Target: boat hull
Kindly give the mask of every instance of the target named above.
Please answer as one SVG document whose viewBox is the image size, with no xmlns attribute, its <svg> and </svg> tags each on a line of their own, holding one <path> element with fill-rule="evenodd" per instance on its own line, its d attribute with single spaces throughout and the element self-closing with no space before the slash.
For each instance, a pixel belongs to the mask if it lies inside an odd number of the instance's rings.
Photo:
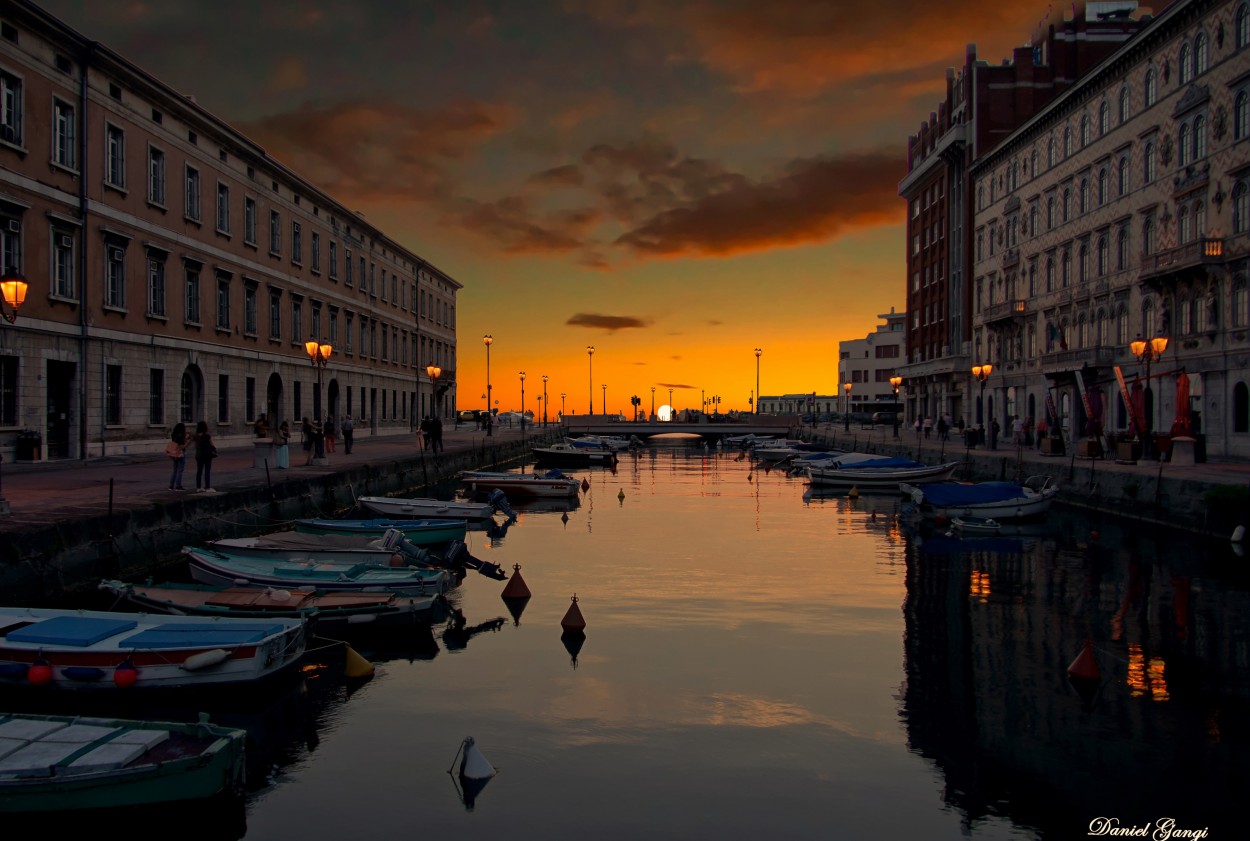
<svg viewBox="0 0 1250 841">
<path fill-rule="evenodd" d="M 419 546 L 438 544 L 456 540 L 464 540 L 468 528 L 463 520 L 397 520 L 387 519 L 353 520 L 310 519 L 296 521 L 295 531 L 307 534 L 323 534 L 353 536 L 358 535 L 382 536 L 386 531 L 392 529 L 402 532 L 408 541 Z"/>
<path fill-rule="evenodd" d="M 1058 485 L 1049 485 L 1039 490 L 1023 488 L 1018 495 L 984 502 L 971 502 L 935 503 L 926 493 L 925 488 L 904 484 L 899 488 L 913 500 L 922 514 L 932 517 L 992 519 L 1000 523 L 1006 522 L 1039 519 L 1045 516 L 1059 491 Z"/>
<path fill-rule="evenodd" d="M 838 469 L 808 468 L 809 483 L 814 487 L 870 490 L 898 491 L 901 483 L 915 484 L 948 481 L 958 466 L 957 461 L 945 464 L 922 468 L 901 468 L 897 469 L 864 467 L 860 468 Z"/>
<path fill-rule="evenodd" d="M 448 519 L 481 520 L 492 518 L 495 510 L 494 506 L 488 503 L 480 503 L 449 501 L 433 499 L 397 499 L 378 497 L 359 497 L 357 503 L 382 517 L 401 519 Z"/>
<path fill-rule="evenodd" d="M 467 489 L 474 492 L 500 489 L 510 498 L 516 497 L 559 498 L 573 498 L 577 496 L 580 486 L 578 482 L 570 477 L 548 478 L 535 474 L 480 472 L 469 471 L 461 474 L 461 480 Z"/>
<path fill-rule="evenodd" d="M 183 547 L 192 578 L 199 583 L 222 587 L 244 586 L 294 590 L 309 588 L 338 592 L 361 593 L 393 592 L 408 595 L 433 595 L 445 592 L 453 579 L 446 571 L 405 567 L 386 567 L 357 564 L 336 564 L 331 562 L 291 560 L 275 562 L 264 558 L 242 558 L 215 551 Z"/>
</svg>

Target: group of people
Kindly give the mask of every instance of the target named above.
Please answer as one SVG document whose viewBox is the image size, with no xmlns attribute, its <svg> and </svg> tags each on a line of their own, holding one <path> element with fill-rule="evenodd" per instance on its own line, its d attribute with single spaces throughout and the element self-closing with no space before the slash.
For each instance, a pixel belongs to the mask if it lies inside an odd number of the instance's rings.
<svg viewBox="0 0 1250 841">
<path fill-rule="evenodd" d="M 436 453 L 443 451 L 443 427 L 442 420 L 436 416 L 427 415 L 422 420 L 419 427 L 418 439 L 422 449 Z"/>
<path fill-rule="evenodd" d="M 211 486 L 211 475 L 212 461 L 217 457 L 218 453 L 206 421 L 200 421 L 197 425 L 195 431 L 189 435 L 185 424 L 180 422 L 174 426 L 164 454 L 171 459 L 172 467 L 169 489 L 175 491 L 185 491 L 183 484 L 188 450 L 193 452 L 196 464 L 195 481 L 195 492 L 216 493 Z"/>
</svg>

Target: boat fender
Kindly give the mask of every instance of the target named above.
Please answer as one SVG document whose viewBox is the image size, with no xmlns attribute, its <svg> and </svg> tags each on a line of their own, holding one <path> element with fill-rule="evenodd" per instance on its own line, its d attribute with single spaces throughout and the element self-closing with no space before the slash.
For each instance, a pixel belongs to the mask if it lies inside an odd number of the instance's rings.
<svg viewBox="0 0 1250 841">
<path fill-rule="evenodd" d="M 54 675 L 53 670 L 49 662 L 42 658 L 38 658 L 30 667 L 28 671 L 27 678 L 32 685 L 41 686 L 48 684 L 53 680 Z"/>
<path fill-rule="evenodd" d="M 181 665 L 182 670 L 194 671 L 218 665 L 230 658 L 230 652 L 225 649 L 218 648 L 201 652 L 187 657 Z"/>
<path fill-rule="evenodd" d="M 137 669 L 128 658 L 118 665 L 114 671 L 113 676 L 113 682 L 118 688 L 127 689 L 133 687 L 137 680 L 138 674 Z"/>
<path fill-rule="evenodd" d="M 92 667 L 66 667 L 62 669 L 62 675 L 71 680 L 85 682 L 91 682 L 99 680 L 106 675 L 105 671 L 101 669 Z"/>
<path fill-rule="evenodd" d="M 406 562 L 403 556 L 398 552 L 390 555 L 389 566 L 394 568 L 406 566 Z"/>
<path fill-rule="evenodd" d="M 1244 541 L 1246 533 L 1246 529 L 1244 525 L 1238 525 L 1234 530 L 1231 536 L 1231 542 L 1236 543 L 1240 543 Z"/>
</svg>

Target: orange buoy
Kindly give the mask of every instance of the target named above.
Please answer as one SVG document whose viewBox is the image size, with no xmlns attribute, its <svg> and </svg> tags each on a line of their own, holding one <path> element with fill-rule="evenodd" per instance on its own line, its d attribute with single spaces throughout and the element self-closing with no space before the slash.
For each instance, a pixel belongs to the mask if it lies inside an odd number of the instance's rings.
<svg viewBox="0 0 1250 841">
<path fill-rule="evenodd" d="M 51 682 L 53 678 L 53 670 L 49 663 L 44 659 L 40 658 L 31 665 L 28 671 L 27 678 L 32 685 L 38 686 L 42 686 Z"/>
<path fill-rule="evenodd" d="M 1082 650 L 1067 668 L 1068 675 L 1073 678 L 1095 682 L 1100 681 L 1101 675 L 1094 652 L 1093 640 L 1087 639 Z"/>
<path fill-rule="evenodd" d="M 501 597 L 506 599 L 513 598 L 528 598 L 532 595 L 524 580 L 520 574 L 520 564 L 514 564 L 514 573 L 509 579 L 507 584 L 501 593 Z"/>
<path fill-rule="evenodd" d="M 586 623 L 578 606 L 578 599 L 575 593 L 571 599 L 571 604 L 569 608 L 561 622 L 562 629 L 566 632 L 577 632 L 584 631 Z"/>
<path fill-rule="evenodd" d="M 113 680 L 116 686 L 124 689 L 133 687 L 137 680 L 137 669 L 129 659 L 126 659 L 116 667 L 113 676 Z"/>
</svg>

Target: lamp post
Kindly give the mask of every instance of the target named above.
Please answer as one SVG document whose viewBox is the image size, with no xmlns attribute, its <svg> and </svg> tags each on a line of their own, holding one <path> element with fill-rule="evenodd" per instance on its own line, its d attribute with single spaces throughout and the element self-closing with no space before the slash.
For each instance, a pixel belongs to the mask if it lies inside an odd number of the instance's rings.
<svg viewBox="0 0 1250 841">
<path fill-rule="evenodd" d="M 669 394 L 669 400 L 668 404 L 670 409 L 670 413 L 669 420 L 671 422 L 675 420 L 675 412 L 672 399 L 673 389 L 669 388 L 668 390 Z"/>
<path fill-rule="evenodd" d="M 852 382 L 848 381 L 843 384 L 845 396 L 844 417 L 844 430 L 849 432 L 850 426 L 850 403 L 852 387 Z"/>
<path fill-rule="evenodd" d="M 595 351 L 594 346 L 587 346 L 588 360 L 588 414 L 593 416 L 593 355 Z"/>
<path fill-rule="evenodd" d="M 651 412 L 649 418 L 650 422 L 655 423 L 655 408 L 654 404 L 655 398 L 656 387 L 653 386 L 650 388 L 652 397 L 651 402 Z"/>
<path fill-rule="evenodd" d="M 606 419 L 606 387 L 607 389 L 606 383 L 602 384 L 603 396 L 603 413 Z"/>
<path fill-rule="evenodd" d="M 890 383 L 893 389 L 895 407 L 893 421 L 893 437 L 899 438 L 899 415 L 898 411 L 899 393 L 900 388 L 903 378 L 898 375 L 890 377 Z"/>
<path fill-rule="evenodd" d="M 1150 390 L 1151 402 L 1149 409 L 1145 413 L 1143 436 L 1143 456 L 1149 458 L 1153 453 L 1153 425 L 1154 403 L 1150 369 L 1152 362 L 1160 361 L 1168 343 L 1168 339 L 1163 336 L 1156 336 L 1148 341 L 1141 339 L 1140 335 L 1130 344 L 1130 348 L 1139 363 L 1144 363 L 1145 369 L 1146 388 Z"/>
<path fill-rule="evenodd" d="M 984 364 L 973 366 L 971 370 L 972 376 L 980 382 L 980 394 L 978 406 L 978 423 L 983 431 L 987 427 L 984 397 L 985 385 L 992 372 L 993 366 L 989 362 Z"/>
<path fill-rule="evenodd" d="M 327 343 L 323 343 L 314 338 L 310 338 L 305 344 L 305 350 L 317 372 L 317 382 L 314 397 L 314 421 L 319 424 L 323 419 L 321 411 L 322 372 L 328 363 L 332 353 L 332 346 Z M 314 436 L 315 449 L 311 463 L 319 465 L 325 463 L 323 436 Z"/>
<path fill-rule="evenodd" d="M 487 334 L 482 338 L 486 349 L 486 394 L 484 395 L 486 400 L 486 409 L 488 414 L 490 413 L 491 403 L 490 359 L 490 348 L 493 343 L 493 335 Z"/>
<path fill-rule="evenodd" d="M 756 397 L 755 412 L 758 416 L 758 395 L 760 395 L 759 381 L 760 377 L 760 358 L 762 354 L 762 349 L 757 347 L 753 350 L 757 361 L 756 372 L 756 385 L 754 393 Z"/>
<path fill-rule="evenodd" d="M 7 312 L 0 306 L 0 312 L 6 321 L 12 324 L 16 322 L 18 311 L 23 304 L 28 290 L 28 283 L 22 274 L 12 267 L 8 267 L 0 278 L 0 291 L 4 303 L 8 308 Z"/>
<path fill-rule="evenodd" d="M 566 393 L 562 392 L 560 396 L 561 396 L 561 420 L 563 421 L 566 416 L 565 403 L 566 397 Z"/>
<path fill-rule="evenodd" d="M 442 371 L 441 366 L 429 365 L 426 370 L 431 382 L 431 412 L 434 417 L 438 417 L 439 413 L 437 405 L 437 384 Z"/>
<path fill-rule="evenodd" d="M 519 373 L 521 393 L 521 416 L 520 423 L 522 432 L 524 432 L 525 426 L 525 393 L 524 384 L 526 377 L 525 371 L 520 371 Z"/>
<path fill-rule="evenodd" d="M 547 384 L 549 379 L 548 375 L 542 375 L 543 386 L 542 405 L 542 425 L 545 427 L 548 421 L 547 416 Z"/>
</svg>

